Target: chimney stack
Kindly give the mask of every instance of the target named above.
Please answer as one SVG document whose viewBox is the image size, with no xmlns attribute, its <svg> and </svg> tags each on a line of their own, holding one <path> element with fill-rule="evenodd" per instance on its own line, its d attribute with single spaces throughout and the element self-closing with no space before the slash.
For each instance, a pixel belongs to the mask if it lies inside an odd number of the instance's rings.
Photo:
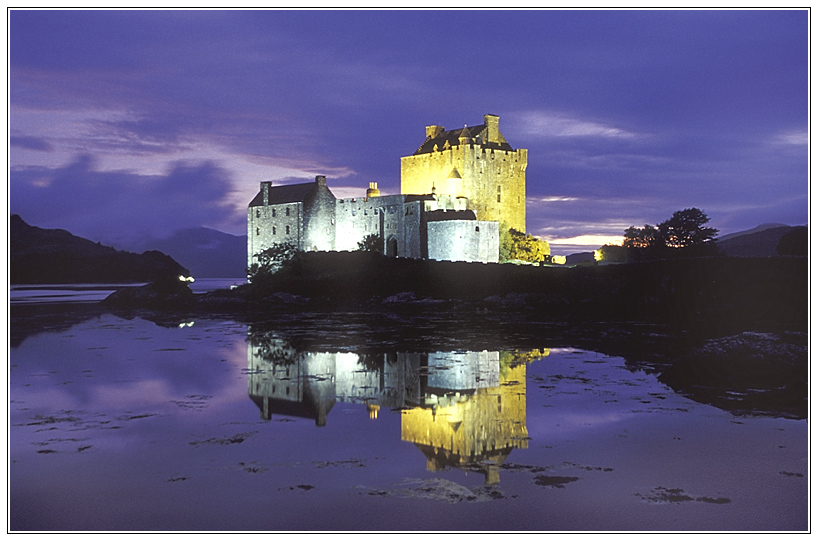
<svg viewBox="0 0 818 541">
<path fill-rule="evenodd" d="M 369 187 L 366 192 L 366 198 L 376 197 L 380 197 L 380 192 L 377 186 L 377 182 L 369 182 Z"/>
<path fill-rule="evenodd" d="M 446 129 L 443 126 L 431 125 L 426 127 L 426 133 L 427 139 L 432 139 L 436 137 Z"/>
<path fill-rule="evenodd" d="M 265 206 L 269 205 L 269 194 L 271 186 L 271 181 L 262 181 L 261 184 L 261 190 L 262 194 L 263 204 Z"/>
<path fill-rule="evenodd" d="M 487 128 L 487 142 L 492 143 L 500 143 L 499 122 L 499 116 L 488 114 L 484 114 L 484 123 Z"/>
<path fill-rule="evenodd" d="M 324 187 L 326 187 L 326 177 L 322 175 L 319 175 L 315 177 L 315 181 L 317 185 Z"/>
</svg>

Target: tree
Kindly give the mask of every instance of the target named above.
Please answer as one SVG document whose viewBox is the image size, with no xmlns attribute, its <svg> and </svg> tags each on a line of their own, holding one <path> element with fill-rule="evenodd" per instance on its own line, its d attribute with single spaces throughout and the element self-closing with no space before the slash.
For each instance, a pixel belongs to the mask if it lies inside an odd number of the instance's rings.
<svg viewBox="0 0 818 541">
<path fill-rule="evenodd" d="M 661 243 L 659 232 L 656 228 L 646 223 L 643 229 L 633 226 L 625 230 L 623 245 L 626 248 L 649 248 L 654 247 Z"/>
<path fill-rule="evenodd" d="M 380 236 L 376 233 L 371 233 L 363 239 L 357 243 L 359 251 L 372 252 L 382 252 L 382 244 Z"/>
<path fill-rule="evenodd" d="M 250 284 L 258 284 L 268 279 L 284 265 L 288 261 L 292 259 L 296 252 L 296 246 L 290 243 L 279 243 L 254 255 L 254 258 L 258 259 L 258 263 L 254 263 L 246 270 Z"/>
<path fill-rule="evenodd" d="M 549 259 L 550 255 L 550 247 L 546 241 L 538 238 L 531 235 L 527 235 L 515 229 L 507 229 L 501 227 L 500 242 L 500 261 L 505 262 L 516 260 L 531 262 L 541 262 Z"/>
<path fill-rule="evenodd" d="M 670 219 L 658 225 L 659 234 L 665 245 L 670 248 L 688 248 L 694 246 L 701 245 L 714 239 L 718 233 L 717 229 L 703 226 L 709 221 L 709 217 L 703 212 L 696 208 L 689 208 L 674 213 Z"/>
<path fill-rule="evenodd" d="M 628 248 L 624 246 L 605 244 L 594 252 L 595 260 L 607 263 L 623 263 L 627 261 L 627 254 Z"/>
</svg>

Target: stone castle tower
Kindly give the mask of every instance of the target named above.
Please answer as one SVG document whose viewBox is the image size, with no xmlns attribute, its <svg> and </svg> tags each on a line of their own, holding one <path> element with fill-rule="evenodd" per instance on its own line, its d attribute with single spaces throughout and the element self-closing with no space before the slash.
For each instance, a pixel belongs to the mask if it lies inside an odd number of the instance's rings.
<svg viewBox="0 0 818 541">
<path fill-rule="evenodd" d="M 525 213 L 525 173 L 527 165 L 527 149 L 513 149 L 500 132 L 498 116 L 486 114 L 482 125 L 447 131 L 443 126 L 426 126 L 426 139 L 413 155 L 401 158 L 401 194 L 428 194 L 433 193 L 468 199 L 468 208 L 474 211 L 478 220 L 499 222 L 502 226 L 526 232 Z"/>
</svg>

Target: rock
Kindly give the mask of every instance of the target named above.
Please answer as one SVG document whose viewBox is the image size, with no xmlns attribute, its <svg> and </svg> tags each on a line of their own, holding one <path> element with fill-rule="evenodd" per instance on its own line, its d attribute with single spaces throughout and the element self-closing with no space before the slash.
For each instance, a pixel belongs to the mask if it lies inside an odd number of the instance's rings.
<svg viewBox="0 0 818 541">
<path fill-rule="evenodd" d="M 732 412 L 805 418 L 807 407 L 808 358 L 807 337 L 805 333 L 785 333 L 779 334 L 752 332 L 745 332 L 740 334 L 711 340 L 679 356 L 663 373 L 659 379 L 664 383 L 698 401 L 709 403 Z"/>
<path fill-rule="evenodd" d="M 195 298 L 187 283 L 176 278 L 166 278 L 138 287 L 129 287 L 119 289 L 102 301 L 103 305 L 118 308 L 142 308 L 163 310 L 184 308 L 189 306 L 194 302 Z"/>
</svg>

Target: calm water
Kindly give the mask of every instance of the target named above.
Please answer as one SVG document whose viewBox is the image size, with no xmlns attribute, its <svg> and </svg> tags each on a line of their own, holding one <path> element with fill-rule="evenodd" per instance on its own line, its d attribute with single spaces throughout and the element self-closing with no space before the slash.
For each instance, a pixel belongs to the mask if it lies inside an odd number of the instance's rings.
<svg viewBox="0 0 818 541">
<path fill-rule="evenodd" d="M 736 416 L 679 396 L 645 372 L 630 370 L 622 359 L 573 348 L 550 349 L 545 338 L 540 349 L 521 351 L 471 351 L 467 342 L 438 348 L 433 343 L 413 351 L 371 345 L 359 327 L 337 330 L 347 343 L 331 347 L 305 346 L 314 326 L 252 327 L 229 321 L 183 321 L 161 326 L 142 319 L 102 315 L 59 331 L 32 333 L 10 349 L 10 526 L 14 530 L 807 530 L 807 421 Z"/>
<path fill-rule="evenodd" d="M 10 287 L 10 303 L 15 304 L 60 303 L 79 303 L 100 302 L 117 289 L 123 287 L 137 287 L 145 284 L 48 284 L 14 285 Z M 189 286 L 194 293 L 203 293 L 217 289 L 229 288 L 231 286 L 246 283 L 246 279 L 238 278 L 207 278 L 196 280 Z"/>
</svg>

